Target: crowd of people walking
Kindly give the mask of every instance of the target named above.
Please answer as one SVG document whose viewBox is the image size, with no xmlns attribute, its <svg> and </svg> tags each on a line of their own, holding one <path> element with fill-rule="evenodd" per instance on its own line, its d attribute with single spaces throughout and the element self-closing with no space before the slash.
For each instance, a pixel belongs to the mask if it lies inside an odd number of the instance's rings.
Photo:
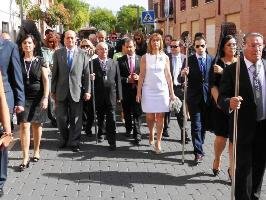
<svg viewBox="0 0 266 200">
<path fill-rule="evenodd" d="M 108 141 L 110 151 L 117 151 L 116 140 L 116 111 L 121 111 L 121 117 L 124 121 L 125 131 L 125 136 L 133 138 L 132 145 L 141 145 L 142 135 L 140 127 L 142 123 L 141 116 L 145 113 L 149 136 L 149 144 L 153 147 L 155 154 L 163 154 L 162 138 L 169 137 L 168 127 L 171 126 L 169 104 L 177 98 L 184 100 L 184 85 L 187 85 L 186 101 L 179 112 L 173 113 L 181 130 L 186 131 L 175 135 L 184 146 L 192 140 L 195 166 L 205 161 L 204 143 L 206 130 L 215 133 L 213 160 L 213 175 L 217 176 L 222 168 L 221 157 L 228 141 L 228 151 L 229 165 L 227 169 L 229 178 L 235 177 L 235 196 L 237 200 L 252 200 L 259 199 L 266 163 L 266 156 L 261 153 L 266 143 L 265 133 L 266 127 L 266 61 L 263 57 L 263 36 L 258 33 L 247 33 L 244 37 L 244 44 L 238 56 L 236 35 L 226 35 L 220 39 L 221 43 L 217 50 L 219 57 L 214 58 L 207 51 L 208 43 L 203 33 L 197 33 L 190 47 L 185 45 L 185 40 L 177 36 L 165 35 L 159 30 L 153 32 L 146 38 L 144 34 L 140 32 L 120 36 L 116 33 L 110 33 L 109 38 L 105 31 L 101 30 L 79 41 L 75 31 L 69 30 L 64 33 L 61 40 L 57 33 L 51 30 L 47 30 L 43 41 L 34 23 L 26 20 L 21 27 L 16 44 L 2 37 L 0 41 L 0 99 L 1 107 L 0 118 L 3 129 L 3 136 L 11 137 L 12 117 L 16 114 L 18 123 L 22 154 L 22 160 L 18 170 L 23 171 L 29 167 L 30 161 L 37 162 L 41 159 L 41 141 L 43 124 L 50 121 L 53 126 L 57 126 L 60 133 L 59 148 L 69 148 L 74 152 L 79 152 L 81 139 L 82 127 L 89 138 L 93 136 L 92 125 L 97 122 L 96 138 L 98 142 Z M 3 195 L 3 188 L 7 175 L 7 148 L 8 140 L 2 139 L 0 143 L 1 147 L 0 156 L 1 167 L 0 174 L 0 195 Z M 234 170 L 233 149 L 233 114 L 235 110 L 239 110 L 238 117 L 238 129 L 236 166 Z M 240 65 L 239 95 L 235 95 L 236 64 Z M 32 130 L 34 145 L 32 157 L 30 159 L 30 134 Z M 183 121 L 187 117 L 191 121 L 190 134 Z M 186 56 L 186 48 L 194 49 Z M 187 108 L 185 113 L 183 107 Z"/>
</svg>

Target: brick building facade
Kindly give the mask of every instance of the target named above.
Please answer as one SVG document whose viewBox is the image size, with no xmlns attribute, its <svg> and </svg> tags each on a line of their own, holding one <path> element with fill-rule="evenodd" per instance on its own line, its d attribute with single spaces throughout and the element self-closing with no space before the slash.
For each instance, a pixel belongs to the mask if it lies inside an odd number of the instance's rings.
<svg viewBox="0 0 266 200">
<path fill-rule="evenodd" d="M 156 20 L 156 28 L 162 29 L 166 33 L 172 34 L 176 38 L 180 37 L 181 33 L 185 31 L 189 31 L 193 37 L 196 32 L 204 32 L 207 38 L 208 49 L 211 54 L 216 53 L 216 44 L 218 43 L 220 32 L 220 27 L 222 22 L 234 22 L 239 30 L 245 33 L 253 31 L 262 33 L 266 37 L 266 0 L 169 0 L 172 5 L 170 10 L 169 23 L 168 29 L 164 12 L 164 4 L 165 0 L 149 0 L 149 10 L 155 10 Z"/>
</svg>

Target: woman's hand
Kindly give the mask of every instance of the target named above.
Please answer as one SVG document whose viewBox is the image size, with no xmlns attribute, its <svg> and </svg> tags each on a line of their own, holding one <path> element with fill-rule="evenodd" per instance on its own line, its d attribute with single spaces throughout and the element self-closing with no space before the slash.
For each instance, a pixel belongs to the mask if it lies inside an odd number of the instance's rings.
<svg viewBox="0 0 266 200">
<path fill-rule="evenodd" d="M 223 68 L 222 67 L 218 65 L 214 65 L 214 73 L 218 74 L 222 74 L 223 72 Z"/>
<path fill-rule="evenodd" d="M 141 101 L 141 94 L 137 94 L 136 97 L 136 102 L 140 103 Z"/>
<path fill-rule="evenodd" d="M 41 101 L 41 109 L 43 110 L 47 109 L 48 105 L 48 97 L 43 97 Z"/>
<path fill-rule="evenodd" d="M 177 98 L 175 95 L 176 94 L 172 94 L 171 96 L 170 94 L 170 100 L 173 101 Z"/>
</svg>

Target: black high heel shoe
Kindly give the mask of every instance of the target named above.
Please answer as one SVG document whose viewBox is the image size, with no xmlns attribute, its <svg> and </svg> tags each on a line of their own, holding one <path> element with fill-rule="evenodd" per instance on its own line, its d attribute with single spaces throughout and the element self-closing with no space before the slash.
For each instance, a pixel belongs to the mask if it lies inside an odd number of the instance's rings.
<svg viewBox="0 0 266 200">
<path fill-rule="evenodd" d="M 21 164 L 19 165 L 19 169 L 21 172 L 25 170 L 27 168 L 29 168 L 30 163 L 29 159 L 26 164 Z"/>
<path fill-rule="evenodd" d="M 215 167 L 214 169 L 214 165 L 216 161 L 215 159 L 213 162 L 213 168 L 212 170 L 215 177 L 216 176 L 220 173 L 220 162 L 218 167 L 217 170 Z"/>
</svg>

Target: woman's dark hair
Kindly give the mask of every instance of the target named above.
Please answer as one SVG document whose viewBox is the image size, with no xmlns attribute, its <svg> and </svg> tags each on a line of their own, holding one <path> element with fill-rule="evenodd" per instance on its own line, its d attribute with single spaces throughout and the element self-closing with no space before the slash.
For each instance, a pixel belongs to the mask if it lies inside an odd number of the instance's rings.
<svg viewBox="0 0 266 200">
<path fill-rule="evenodd" d="M 222 39 L 219 51 L 220 51 L 220 58 L 224 57 L 225 56 L 224 47 L 227 42 L 232 39 L 234 39 L 236 38 L 232 35 L 228 35 L 226 36 Z"/>
<path fill-rule="evenodd" d="M 34 36 L 30 34 L 27 34 L 21 37 L 21 43 L 19 45 L 19 50 L 21 51 L 21 55 L 22 59 L 24 57 L 24 53 L 22 48 L 22 44 L 26 39 L 31 38 L 35 46 L 33 54 L 34 56 L 38 56 L 38 53 L 36 47 L 36 43 L 37 43 L 35 38 Z"/>
</svg>

